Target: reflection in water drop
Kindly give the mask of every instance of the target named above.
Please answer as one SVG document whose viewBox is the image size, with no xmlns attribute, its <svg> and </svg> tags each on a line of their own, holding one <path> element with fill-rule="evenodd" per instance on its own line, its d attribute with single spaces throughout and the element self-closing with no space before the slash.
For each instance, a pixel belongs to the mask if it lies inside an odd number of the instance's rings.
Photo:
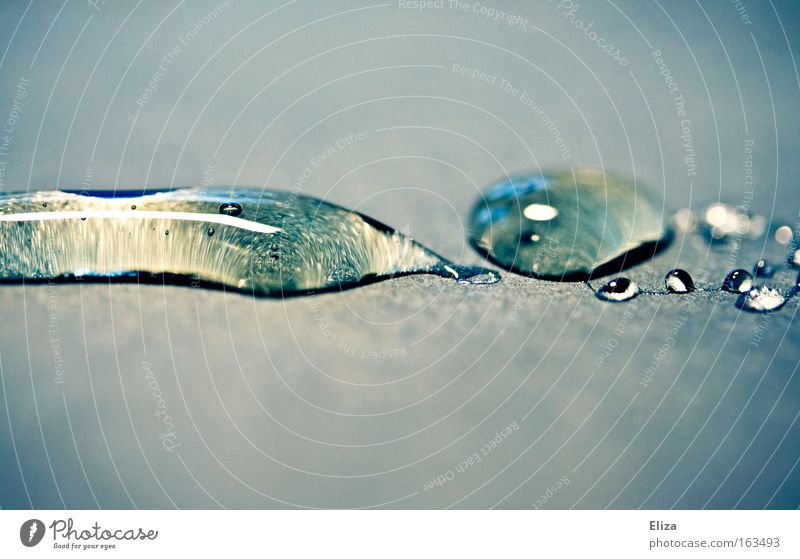
<svg viewBox="0 0 800 559">
<path fill-rule="evenodd" d="M 230 202 L 226 202 L 219 205 L 219 213 L 235 217 L 240 216 L 243 210 L 241 205 L 237 203 Z"/>
<path fill-rule="evenodd" d="M 627 278 L 621 277 L 610 281 L 598 289 L 595 293 L 597 297 L 605 301 L 620 302 L 627 301 L 637 296 L 639 292 L 638 285 Z"/>
<path fill-rule="evenodd" d="M 138 210 L 132 213 L 130 198 L 81 195 L 58 191 L 0 195 L 0 238 L 5 249 L 0 256 L 0 280 L 41 280 L 81 275 L 88 277 L 128 277 L 135 272 L 146 279 L 158 274 L 180 284 L 195 279 L 210 285 L 223 285 L 264 295 L 291 295 L 352 286 L 368 281 L 406 274 L 426 273 L 454 279 L 461 283 L 484 284 L 499 282 L 500 276 L 492 271 L 455 265 L 411 239 L 370 218 L 311 197 L 266 190 L 239 190 L 233 203 L 230 190 L 183 189 L 145 194 L 135 199 Z M 241 218 L 242 204 L 253 209 L 251 219 Z M 14 222 L 30 224 L 22 230 Z M 48 211 L 42 211 L 42 202 L 48 202 Z M 164 235 L 175 239 L 164 243 Z"/>
<path fill-rule="evenodd" d="M 721 288 L 726 291 L 737 293 L 746 293 L 753 287 L 753 277 L 748 271 L 741 269 L 735 269 L 728 273 L 722 284 Z"/>
<path fill-rule="evenodd" d="M 665 285 L 668 291 L 672 293 L 687 293 L 695 290 L 693 280 L 689 273 L 682 269 L 673 269 L 665 275 Z"/>
<path fill-rule="evenodd" d="M 570 170 L 511 177 L 491 186 L 473 209 L 471 224 L 473 245 L 504 268 L 545 279 L 560 280 L 578 280 L 614 272 L 654 254 L 656 243 L 669 237 L 663 222 L 662 204 L 640 185 L 614 175 L 591 169 Z"/>
<path fill-rule="evenodd" d="M 745 293 L 741 295 L 736 304 L 744 310 L 755 312 L 769 312 L 780 309 L 786 302 L 786 298 L 779 292 L 776 289 L 765 286 L 754 287 Z"/>
</svg>

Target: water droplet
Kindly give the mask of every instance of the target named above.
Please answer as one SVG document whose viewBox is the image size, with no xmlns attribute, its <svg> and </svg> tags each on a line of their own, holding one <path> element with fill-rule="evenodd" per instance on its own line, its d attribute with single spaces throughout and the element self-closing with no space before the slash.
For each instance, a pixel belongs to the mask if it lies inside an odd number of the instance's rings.
<svg viewBox="0 0 800 559">
<path fill-rule="evenodd" d="M 137 208 L 138 207 L 134 204 L 135 205 L 131 205 L 131 210 L 136 210 Z"/>
<path fill-rule="evenodd" d="M 772 277 L 775 273 L 775 268 L 764 259 L 759 259 L 756 263 L 754 267 L 753 274 L 756 277 Z"/>
<path fill-rule="evenodd" d="M 236 202 L 230 200 L 230 190 L 192 188 L 113 198 L 54 191 L 0 195 L 0 243 L 13 249 L 0 252 L 0 279 L 13 280 L 55 278 L 78 276 L 118 278 L 136 274 L 145 280 L 185 283 L 187 278 L 202 281 L 204 285 L 220 284 L 262 295 L 294 295 L 356 286 L 367 282 L 410 274 L 432 274 L 469 284 L 493 284 L 501 278 L 497 272 L 483 268 L 459 266 L 374 219 L 312 197 L 262 189 L 237 191 Z M 198 243 L 216 232 L 217 227 L 224 227 L 225 243 Z M 42 212 L 39 205 L 44 195 L 59 211 Z M 242 206 L 259 208 L 245 218 L 239 217 Z M 36 246 L 23 242 L 32 232 L 37 236 Z M 171 250 L 164 250 L 164 235 L 169 235 Z M 11 225 L 16 222 L 29 224 L 24 230 Z M 129 211 L 134 202 L 140 211 Z"/>
<path fill-rule="evenodd" d="M 775 239 L 778 243 L 782 245 L 786 245 L 790 243 L 793 237 L 793 232 L 790 226 L 783 225 L 777 228 L 774 234 Z"/>
<path fill-rule="evenodd" d="M 87 218 L 84 216 L 79 218 L 81 219 L 80 220 L 82 221 L 86 221 Z"/>
<path fill-rule="evenodd" d="M 745 293 L 741 295 L 736 304 L 744 310 L 756 312 L 770 312 L 780 309 L 786 302 L 786 298 L 779 292 L 776 289 L 765 286 L 752 288 Z"/>
<path fill-rule="evenodd" d="M 665 284 L 668 291 L 672 293 L 687 293 L 695 290 L 694 283 L 692 278 L 689 273 L 682 269 L 673 269 L 665 275 Z"/>
<path fill-rule="evenodd" d="M 45 202 L 43 202 L 42 205 L 42 207 L 46 207 L 45 208 L 49 205 Z"/>
<path fill-rule="evenodd" d="M 235 217 L 240 216 L 243 210 L 241 205 L 237 203 L 231 202 L 226 202 L 219 205 L 219 213 Z"/>
<path fill-rule="evenodd" d="M 792 266 L 796 267 L 800 267 L 800 249 L 796 249 L 791 252 L 791 253 L 789 257 L 789 262 Z"/>
<path fill-rule="evenodd" d="M 595 293 L 597 297 L 603 300 L 615 302 L 622 302 L 632 299 L 637 296 L 639 292 L 638 285 L 627 278 L 622 277 L 611 280 L 599 288 Z"/>
<path fill-rule="evenodd" d="M 728 273 L 722 284 L 721 288 L 726 291 L 737 293 L 746 293 L 753 287 L 753 277 L 749 272 L 743 269 L 735 269 Z"/>
<path fill-rule="evenodd" d="M 612 273 L 654 254 L 656 243 L 668 239 L 669 232 L 663 223 L 663 205 L 641 185 L 609 173 L 591 169 L 568 170 L 508 178 L 489 187 L 472 211 L 471 224 L 473 245 L 503 268 L 547 279 L 576 280 Z"/>
</svg>

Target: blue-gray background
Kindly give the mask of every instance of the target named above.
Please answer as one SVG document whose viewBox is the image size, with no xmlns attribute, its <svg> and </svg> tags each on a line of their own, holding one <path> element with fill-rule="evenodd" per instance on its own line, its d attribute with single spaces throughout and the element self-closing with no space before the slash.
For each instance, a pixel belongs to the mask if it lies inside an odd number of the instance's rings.
<svg viewBox="0 0 800 559">
<path fill-rule="evenodd" d="M 796 508 L 800 503 L 797 299 L 769 317 L 741 313 L 727 294 L 701 293 L 684 297 L 643 296 L 623 306 L 601 303 L 581 284 L 557 285 L 508 274 L 496 287 L 462 286 L 438 278 L 408 277 L 341 293 L 282 301 L 183 287 L 125 284 L 16 285 L 0 287 L 0 507 L 9 508 L 513 507 L 518 508 Z M 581 2 L 440 2 L 420 11 L 410 2 L 32 1 L 0 4 L 0 167 L 3 191 L 64 187 L 92 189 L 201 184 L 264 186 L 307 193 L 368 213 L 461 263 L 482 262 L 465 241 L 468 210 L 487 184 L 508 172 L 588 164 L 614 169 L 652 186 L 668 211 L 718 200 L 750 206 L 773 226 L 798 224 L 798 6 L 791 2 L 665 2 L 632 0 Z M 680 264 L 702 285 L 714 288 L 732 265 L 748 267 L 760 256 L 780 261 L 784 251 L 769 235 L 737 247 L 711 248 L 679 234 L 669 251 L 629 273 L 645 287 L 657 288 L 665 271 Z M 788 288 L 795 275 L 786 269 L 769 282 Z M 670 93 L 658 50 L 678 90 Z M 748 145 L 752 146 L 752 186 L 747 179 Z M 682 95 L 686 117 L 678 116 L 675 95 Z"/>
</svg>

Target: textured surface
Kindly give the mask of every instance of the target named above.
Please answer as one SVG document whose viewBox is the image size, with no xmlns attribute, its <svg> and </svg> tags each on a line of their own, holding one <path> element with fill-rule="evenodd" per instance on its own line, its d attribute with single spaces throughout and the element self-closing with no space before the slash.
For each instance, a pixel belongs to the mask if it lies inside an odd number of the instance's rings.
<svg viewBox="0 0 800 559">
<path fill-rule="evenodd" d="M 741 312 L 732 294 L 700 291 L 684 296 L 641 295 L 628 304 L 602 303 L 582 284 L 555 284 L 508 274 L 495 286 L 468 286 L 435 277 L 407 277 L 311 298 L 267 300 L 207 289 L 128 284 L 0 285 L 0 506 L 13 507 L 623 507 L 797 507 L 800 503 L 798 298 L 768 317 Z M 377 2 L 212 3 L 111 3 L 100 5 L 3 2 L 0 13 L 0 121 L 12 129 L 0 136 L 3 191 L 59 187 L 80 189 L 201 184 L 265 186 L 310 194 L 373 216 L 463 265 L 483 262 L 467 243 L 464 222 L 484 186 L 507 174 L 572 164 L 605 167 L 649 183 L 667 210 L 718 200 L 747 205 L 774 224 L 797 225 L 798 159 L 797 8 L 790 3 L 748 2 L 743 16 L 732 3 L 584 3 L 571 15 L 555 2 L 497 2 L 504 15 L 439 8 L 420 11 Z M 663 275 L 675 266 L 689 270 L 699 287 L 716 287 L 732 266 L 749 268 L 758 256 L 779 262 L 785 250 L 768 237 L 719 249 L 680 235 L 665 253 L 628 273 L 645 290 L 663 290 Z M 605 51 L 574 22 L 587 22 L 616 54 Z M 796 274 L 784 270 L 768 282 L 788 290 Z"/>
</svg>

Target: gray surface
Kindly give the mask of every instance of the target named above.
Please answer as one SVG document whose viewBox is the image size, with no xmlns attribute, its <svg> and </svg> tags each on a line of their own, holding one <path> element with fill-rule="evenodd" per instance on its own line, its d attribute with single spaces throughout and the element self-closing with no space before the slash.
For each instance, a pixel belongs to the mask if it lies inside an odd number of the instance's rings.
<svg viewBox="0 0 800 559">
<path fill-rule="evenodd" d="M 632 304 L 603 304 L 580 284 L 552 284 L 509 274 L 496 286 L 461 286 L 440 278 L 407 277 L 341 293 L 280 301 L 184 287 L 92 284 L 1 286 L 0 506 L 17 507 L 544 507 L 798 507 L 799 499 L 797 299 L 769 318 L 741 313 L 727 294 L 701 293 L 685 297 L 642 296 Z M 214 17 L 166 68 L 149 100 L 137 104 L 162 59 L 218 3 L 111 3 L 102 5 L 5 2 L 0 9 L 0 122 L 6 123 L 20 78 L 31 80 L 9 137 L 2 188 L 7 191 L 59 186 L 262 185 L 300 191 L 366 212 L 465 265 L 483 261 L 465 242 L 464 222 L 483 185 L 508 172 L 569 164 L 602 165 L 649 183 L 665 202 L 665 211 L 718 199 L 749 206 L 776 224 L 797 222 L 798 77 L 795 67 L 797 8 L 788 3 L 747 3 L 747 25 L 733 3 L 584 3 L 577 13 L 631 61 L 624 68 L 595 45 L 549 2 L 503 2 L 503 8 L 528 20 L 525 28 L 446 8 L 421 12 L 378 3 L 301 1 L 284 6 L 237 1 Z M 732 264 L 749 267 L 758 256 L 781 259 L 781 250 L 769 237 L 719 251 L 680 236 L 670 250 L 628 274 L 653 289 L 674 265 L 685 266 L 702 286 L 715 287 Z M 660 49 L 686 103 L 697 167 L 693 177 L 682 160 L 681 120 L 651 52 Z M 175 450 L 165 452 L 154 381 L 172 420 Z M 494 85 L 453 73 L 454 63 L 500 76 Z M 522 90 L 542 107 L 565 143 L 522 100 Z M 745 183 L 745 141 L 753 140 L 753 187 Z M 480 450 L 511 423 L 520 426 L 485 455 Z M 324 149 L 361 130 L 367 135 L 342 149 Z M 786 272 L 770 282 L 789 287 L 795 274 Z M 659 366 L 646 386 L 639 383 L 655 362 Z M 440 475 L 451 479 L 426 490 L 426 483 Z M 519 90 L 515 95 L 498 84 L 502 78 Z M 673 337 L 670 323 L 686 317 Z M 458 469 L 475 452 L 481 460 Z"/>
</svg>

